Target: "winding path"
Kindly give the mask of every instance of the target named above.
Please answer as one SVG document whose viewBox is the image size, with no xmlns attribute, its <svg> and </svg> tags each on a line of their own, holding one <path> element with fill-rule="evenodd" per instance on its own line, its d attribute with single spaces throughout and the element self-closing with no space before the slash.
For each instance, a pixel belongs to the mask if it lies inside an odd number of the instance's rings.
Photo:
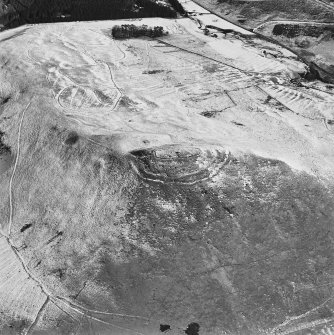
<svg viewBox="0 0 334 335">
<path fill-rule="evenodd" d="M 23 111 L 21 117 L 17 137 L 17 153 L 12 175 L 10 181 L 9 193 L 10 201 L 10 209 L 9 220 L 8 235 L 7 235 L 1 231 L 0 234 L 6 241 L 27 275 L 31 280 L 37 284 L 37 285 L 45 295 L 45 299 L 38 311 L 29 327 L 24 330 L 24 335 L 29 335 L 35 327 L 44 311 L 50 302 L 54 303 L 59 309 L 63 310 L 59 305 L 63 304 L 68 308 L 72 310 L 86 318 L 115 328 L 132 332 L 133 334 L 144 335 L 144 334 L 133 329 L 123 327 L 113 323 L 105 321 L 97 317 L 90 315 L 92 313 L 117 317 L 135 319 L 157 323 L 160 321 L 140 316 L 92 310 L 79 305 L 64 297 L 53 295 L 38 277 L 34 275 L 28 267 L 18 248 L 14 244 L 10 237 L 11 230 L 13 219 L 13 181 L 20 157 L 21 137 L 22 126 L 27 112 L 32 102 L 32 98 Z M 79 328 L 81 324 L 80 320 L 76 320 L 79 322 Z"/>
<path fill-rule="evenodd" d="M 10 179 L 9 186 L 9 206 L 10 208 L 8 228 L 8 238 L 10 237 L 12 224 L 13 216 L 13 182 L 18 164 L 20 153 L 20 144 L 21 132 L 22 126 L 26 111 L 27 111 L 31 104 L 31 99 L 23 111 L 22 114 L 19 125 L 18 134 L 17 146 L 17 150 L 16 157 L 12 174 Z"/>
<path fill-rule="evenodd" d="M 21 116 L 18 130 L 17 147 L 17 153 L 9 185 L 9 203 L 10 209 L 9 213 L 8 232 L 7 234 L 0 233 L 5 237 L 7 242 L 28 276 L 31 279 L 40 287 L 45 296 L 45 301 L 41 306 L 32 323 L 25 331 L 25 335 L 28 335 L 38 323 L 41 316 L 50 302 L 56 305 L 60 310 L 64 311 L 61 306 L 65 306 L 81 316 L 116 328 L 129 331 L 135 334 L 143 334 L 135 330 L 119 326 L 96 317 L 93 314 L 107 315 L 115 317 L 134 319 L 138 319 L 155 323 L 159 323 L 159 321 L 141 316 L 132 315 L 108 312 L 104 311 L 99 311 L 86 308 L 77 303 L 76 303 L 65 297 L 55 295 L 51 292 L 48 289 L 38 277 L 34 275 L 27 265 L 26 262 L 13 242 L 10 237 L 13 221 L 13 209 L 14 205 L 13 184 L 20 157 L 21 135 L 22 128 L 26 114 L 31 104 L 31 100 L 23 111 Z M 115 81 L 113 72 L 109 63 L 96 59 L 85 51 L 85 54 L 93 59 L 96 64 L 104 64 L 109 71 L 111 80 L 113 84 L 117 89 L 119 93 L 118 97 L 111 106 L 111 112 L 116 108 L 122 97 L 122 91 Z M 250 78 L 250 72 L 244 71 L 231 65 L 229 65 L 193 51 L 184 49 L 172 44 L 160 41 L 162 43 L 199 56 L 209 59 L 209 60 L 219 62 L 233 69 L 245 78 Z M 122 57 L 117 61 L 118 63 L 127 56 L 114 40 L 115 45 L 119 48 L 122 53 Z M 148 56 L 149 58 L 149 45 L 146 45 Z M 80 320 L 74 319 L 79 323 L 78 327 L 80 327 Z M 101 145 L 93 140 L 89 140 L 92 142 Z M 228 159 L 229 153 L 227 153 L 226 163 Z M 187 184 L 192 184 L 198 182 L 196 181 Z M 82 52 L 76 48 L 77 52 Z M 154 181 L 162 182 L 160 180 L 155 180 Z M 65 314 L 69 314 L 65 310 Z M 274 96 L 273 98 L 278 101 Z M 266 91 L 265 93 L 269 95 Z"/>
</svg>

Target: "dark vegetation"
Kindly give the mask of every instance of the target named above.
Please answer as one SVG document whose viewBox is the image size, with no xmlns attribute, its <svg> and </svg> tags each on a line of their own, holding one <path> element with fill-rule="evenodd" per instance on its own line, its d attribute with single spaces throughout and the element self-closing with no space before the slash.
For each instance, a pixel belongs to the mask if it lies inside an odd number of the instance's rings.
<svg viewBox="0 0 334 335">
<path fill-rule="evenodd" d="M 24 256 L 31 265 L 38 259 L 39 269 L 32 269 L 44 281 L 53 276 L 64 279 L 53 288 L 56 293 L 65 291 L 75 295 L 89 279 L 97 289 L 84 291 L 78 303 L 99 310 L 113 310 L 114 306 L 121 306 L 124 312 L 151 316 L 159 320 L 165 317 L 184 322 L 196 319 L 200 324 L 190 324 L 183 332 L 189 335 L 229 333 L 236 334 L 259 334 L 293 316 L 305 314 L 314 319 L 333 316 L 333 300 L 327 300 L 333 293 L 333 197 L 329 185 L 324 185 L 314 177 L 292 170 L 282 162 L 254 156 L 232 158 L 218 177 L 222 182 L 204 182 L 188 186 L 150 181 L 138 178 L 124 157 L 106 148 L 81 140 L 76 142 L 76 133 L 63 130 L 63 124 L 56 125 L 47 110 L 35 108 L 27 116 L 23 129 L 22 154 L 16 181 L 21 188 L 15 197 L 14 228 L 20 229 L 22 222 L 34 222 L 35 230 L 27 230 L 25 234 L 14 234 L 14 243 L 19 246 L 26 242 L 28 246 Z M 141 160 L 150 180 L 152 172 L 163 171 L 169 180 L 182 180 L 184 173 L 193 172 L 201 153 L 183 154 L 178 147 L 158 160 L 156 154 L 142 150 L 131 154 Z M 75 332 L 78 326 L 59 321 L 59 333 Z M 1 184 L 1 199 L 7 199 L 8 188 Z M 14 324 L 14 334 L 22 333 L 21 325 Z M 174 205 L 175 210 L 168 210 L 160 203 Z M 158 252 L 147 252 L 140 247 L 153 250 Z M 113 299 L 102 299 L 110 293 Z M 15 138 L 16 132 L 6 132 Z M 53 261 L 40 263 L 40 259 Z"/>
<path fill-rule="evenodd" d="M 176 17 L 176 12 L 170 4 L 166 2 L 166 4 L 164 5 L 159 4 L 151 0 L 136 0 L 137 5 L 141 8 L 143 8 L 142 14 L 143 12 L 144 16 L 150 16 L 155 17 L 153 16 L 164 17 Z"/>
<path fill-rule="evenodd" d="M 3 105 L 9 102 L 9 101 L 11 97 L 9 96 L 7 97 L 5 97 L 1 102 L 2 106 Z"/>
<path fill-rule="evenodd" d="M 190 323 L 185 331 L 185 334 L 190 335 L 199 335 L 199 331 L 200 327 L 198 323 Z"/>
<path fill-rule="evenodd" d="M 155 74 L 164 72 L 164 70 L 147 70 L 149 71 L 144 71 L 143 74 Z"/>
<path fill-rule="evenodd" d="M 164 35 L 165 34 L 163 29 L 164 28 L 160 26 L 150 27 L 146 25 L 137 26 L 132 24 L 125 24 L 121 26 L 117 25 L 112 28 L 112 36 L 117 39 L 139 37 L 145 36 L 153 38 L 156 37 L 160 37 Z"/>
<path fill-rule="evenodd" d="M 19 246 L 25 244 L 24 257 L 29 264 L 40 264 L 31 270 L 46 283 L 52 282 L 55 294 L 77 295 L 88 280 L 95 290 L 83 289 L 77 302 L 93 310 L 121 312 L 155 319 L 154 328 L 158 333 L 160 322 L 171 319 L 174 324 L 187 324 L 197 321 L 201 328 L 193 326 L 183 330 L 187 334 L 214 335 L 222 333 L 233 334 L 258 334 L 284 322 L 287 318 L 305 313 L 322 304 L 324 309 L 316 309 L 308 314 L 300 322 L 332 315 L 333 300 L 327 301 L 333 293 L 333 270 L 333 193 L 330 185 L 323 185 L 317 178 L 293 170 L 282 162 L 249 155 L 232 157 L 213 180 L 185 185 L 184 181 L 192 182 L 199 159 L 203 158 L 201 150 L 170 146 L 132 152 L 131 158 L 80 138 L 76 145 L 70 146 L 64 142 L 75 129 L 68 130 L 47 108 L 33 109 L 26 116 L 22 135 L 20 164 L 15 181 L 21 188 L 16 192 L 13 231 L 20 231 L 24 224 L 33 223 L 33 228 L 14 235 L 13 242 Z M 5 179 L 0 185 L 2 216 L 8 208 L 8 188 Z M 74 333 L 79 325 L 59 321 L 59 334 Z M 131 169 L 130 158 L 148 178 L 141 178 Z M 126 326 L 144 334 L 136 319 L 136 327 L 128 320 Z M 225 159 L 216 154 L 212 169 Z M 105 315 L 103 320 L 115 323 L 115 318 Z M 12 144 L 16 136 L 16 131 L 6 131 L 13 137 Z M 110 138 L 101 136 L 98 140 L 112 142 Z M 170 181 L 175 183 L 163 183 L 162 174 Z M 54 315 L 46 310 L 46 321 Z M 13 125 L 10 129 L 16 129 L 15 118 L 11 118 Z M 89 334 L 79 329 L 78 334 Z M 59 318 L 64 321 L 65 312 Z M 185 179 L 186 172 L 192 174 Z"/>
<path fill-rule="evenodd" d="M 26 24 L 71 21 L 102 20 L 128 18 L 145 17 L 157 16 L 162 17 L 176 17 L 176 12 L 167 0 L 164 2 L 152 0 L 46 0 L 7 0 L 4 4 L 4 10 L 0 14 L 0 22 L 7 28 L 11 28 Z"/>
<path fill-rule="evenodd" d="M 32 224 L 25 224 L 20 230 L 20 232 L 23 232 L 32 227 Z"/>
<path fill-rule="evenodd" d="M 247 22 L 251 19 L 260 19 L 262 15 L 272 15 L 274 20 L 275 19 L 284 17 L 298 20 L 307 18 L 315 20 L 334 20 L 334 14 L 324 8 L 311 0 L 277 0 L 255 1 L 247 1 L 225 0 L 217 0 L 217 4 L 224 6 L 229 9 L 235 9 L 240 15 L 245 17 Z"/>
<path fill-rule="evenodd" d="M 238 0 L 195 0 L 200 4 L 202 4 L 213 12 L 225 17 L 231 21 L 243 26 L 251 30 L 257 27 L 261 24 L 267 21 L 278 20 L 300 20 L 312 22 L 321 22 L 325 23 L 334 21 L 334 12 L 325 8 L 316 2 L 311 0 L 295 0 L 297 1 L 281 0 L 251 1 L 246 0 L 242 1 Z M 292 29 L 288 25 L 278 24 L 274 31 L 267 36 L 259 34 L 262 38 L 275 43 L 279 43 L 299 55 L 300 59 L 304 61 L 309 67 L 310 71 L 306 74 L 305 79 L 311 80 L 318 79 L 327 83 L 334 83 L 334 65 L 321 63 L 316 58 L 314 54 L 307 55 L 307 49 L 309 45 L 309 41 L 305 40 L 296 42 L 296 45 L 291 46 L 289 39 L 283 42 L 279 39 L 283 36 L 289 38 L 305 35 L 305 37 L 313 37 L 321 38 L 321 34 L 327 38 L 332 38 L 333 34 L 333 30 L 329 25 L 321 28 L 315 26 L 303 28 L 297 25 L 292 25 Z M 331 63 L 331 59 L 327 62 Z"/>
<path fill-rule="evenodd" d="M 323 186 L 310 176 L 296 173 L 282 162 L 253 157 L 233 159 L 224 169 L 224 181 L 221 187 L 202 183 L 190 188 L 175 184 L 152 183 L 153 174 L 175 176 L 185 169 L 190 172 L 193 159 L 188 157 L 186 161 L 180 155 L 176 158 L 164 156 L 158 164 L 155 157 L 142 150 L 132 153 L 143 162 L 149 171 L 148 185 L 141 187 L 134 205 L 134 213 L 140 213 L 142 219 L 148 224 L 140 228 L 141 233 L 155 243 L 166 257 L 158 264 L 168 264 L 170 270 L 163 273 L 177 273 L 177 278 L 188 280 L 189 291 L 171 285 L 167 298 L 162 294 L 163 305 L 175 302 L 176 297 L 182 306 L 174 308 L 181 314 L 189 308 L 191 316 L 197 318 L 202 334 L 218 334 L 220 329 L 232 334 L 257 334 L 251 324 L 267 329 L 270 325 L 282 323 L 288 315 L 300 315 L 321 304 L 332 292 L 331 288 L 322 285 L 331 277 L 325 267 L 332 268 L 332 249 L 330 240 L 332 235 L 331 220 L 325 215 L 333 210 L 332 198 Z M 149 200 L 157 198 L 180 205 L 176 212 L 164 210 Z M 218 257 L 217 263 L 208 269 L 200 262 L 202 253 L 195 251 L 202 247 L 209 249 L 203 260 Z M 211 278 L 219 278 L 222 271 L 230 279 L 231 287 L 227 281 L 218 286 Z M 317 310 L 306 317 L 317 319 L 322 318 L 323 313 Z M 189 326 L 185 334 L 199 334 L 194 326 Z M 244 325 L 237 322 L 239 312 L 246 317 Z M 165 233 L 166 226 L 175 227 L 175 234 Z M 310 259 L 321 259 L 321 264 L 310 265 Z M 242 175 L 250 177 L 251 183 L 245 183 Z M 210 322 L 215 331 L 208 332 Z M 234 222 L 238 222 L 239 228 L 234 227 Z M 177 256 L 169 258 L 174 251 Z M 209 300 L 212 305 L 208 311 Z M 328 197 L 325 204 L 320 204 Z M 272 191 L 276 196 L 270 197 Z M 188 219 L 193 215 L 195 220 Z M 282 332 L 288 328 L 283 326 Z"/>
<path fill-rule="evenodd" d="M 6 335 L 16 335 L 22 333 L 29 323 L 29 320 L 13 320 L 4 325 L 0 325 L 3 326 L 1 334 Z"/>
<path fill-rule="evenodd" d="M 162 332 L 166 332 L 170 330 L 171 330 L 171 329 L 170 325 L 161 324 L 160 327 L 160 331 Z"/>
<path fill-rule="evenodd" d="M 327 83 L 334 83 L 334 66 L 332 58 L 327 59 L 325 56 L 325 61 L 317 59 L 315 54 L 307 49 L 316 41 L 322 40 L 327 41 L 333 40 L 334 36 L 334 25 L 323 25 L 319 26 L 313 25 L 291 24 L 276 24 L 273 29 L 272 33 L 275 37 L 280 39 L 285 44 L 290 45 L 290 47 L 297 50 L 296 52 L 301 55 L 306 63 L 309 65 L 309 72 L 306 74 L 305 79 L 310 80 L 315 80 L 315 79 L 323 81 Z"/>
<path fill-rule="evenodd" d="M 222 111 L 203 111 L 205 112 L 201 112 L 200 114 L 205 117 L 208 118 L 213 118 Z"/>
<path fill-rule="evenodd" d="M 186 15 L 186 13 L 183 7 L 179 2 L 178 0 L 169 0 L 169 2 L 177 12 L 183 15 Z"/>
<path fill-rule="evenodd" d="M 326 83 L 330 83 L 334 84 L 334 70 L 332 71 L 327 71 L 331 68 L 324 69 L 323 66 L 320 66 L 314 62 L 311 62 L 307 65 L 309 65 L 309 70 L 307 74 L 303 77 L 307 80 L 318 80 L 322 81 Z"/>
<path fill-rule="evenodd" d="M 246 126 L 244 124 L 234 121 L 232 121 L 232 123 L 238 126 Z"/>
<path fill-rule="evenodd" d="M 309 25 L 287 24 L 276 24 L 273 30 L 273 34 L 277 36 L 278 35 L 282 35 L 289 38 L 293 38 L 299 36 L 319 37 L 323 34 L 329 32 L 330 34 L 329 38 L 333 38 L 334 36 L 334 26 L 315 26 Z"/>
<path fill-rule="evenodd" d="M 79 135 L 75 132 L 70 132 L 65 142 L 66 144 L 71 145 L 76 144 L 79 139 Z"/>
<path fill-rule="evenodd" d="M 58 232 L 51 238 L 47 241 L 47 244 L 49 244 L 55 240 L 63 235 L 63 233 L 64 232 L 60 231 Z"/>
<path fill-rule="evenodd" d="M 0 155 L 2 154 L 11 152 L 10 148 L 4 143 L 4 139 L 3 139 L 5 134 L 4 133 L 0 131 Z"/>
<path fill-rule="evenodd" d="M 11 148 L 7 145 L 4 142 L 4 138 L 5 134 L 1 131 L 0 132 L 0 178 L 2 174 L 10 168 L 12 159 L 11 150 Z"/>
</svg>

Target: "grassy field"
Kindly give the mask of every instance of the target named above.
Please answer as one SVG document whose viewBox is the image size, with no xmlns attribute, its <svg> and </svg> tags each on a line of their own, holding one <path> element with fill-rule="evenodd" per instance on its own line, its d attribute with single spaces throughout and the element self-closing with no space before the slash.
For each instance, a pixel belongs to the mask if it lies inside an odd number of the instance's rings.
<svg viewBox="0 0 334 335">
<path fill-rule="evenodd" d="M 135 25 L 162 26 L 169 34 L 158 39 L 141 38 L 114 40 L 111 36 L 113 26 L 124 21 L 82 22 L 23 27 L 1 33 L 0 65 L 1 81 L 0 130 L 4 133 L 3 140 L 17 163 L 2 173 L 0 180 L 0 213 L 2 231 L 8 231 L 11 222 L 11 242 L 26 265 L 25 269 L 3 236 L 0 245 L 0 277 L 4 279 L 0 292 L 0 331 L 6 334 L 24 333 L 32 324 L 36 333 L 121 334 L 157 334 L 161 325 L 169 325 L 173 334 L 182 335 L 191 323 L 198 323 L 202 334 L 254 334 L 292 330 L 332 318 L 333 270 L 333 142 L 329 120 L 333 119 L 331 90 L 316 82 L 309 88 L 294 85 L 291 79 L 300 79 L 298 72 L 305 68 L 292 53 L 268 42 L 219 34 L 216 38 L 204 35 L 190 19 L 169 20 L 153 18 L 127 22 Z M 262 48 L 276 55 L 272 59 L 263 57 Z"/>
</svg>

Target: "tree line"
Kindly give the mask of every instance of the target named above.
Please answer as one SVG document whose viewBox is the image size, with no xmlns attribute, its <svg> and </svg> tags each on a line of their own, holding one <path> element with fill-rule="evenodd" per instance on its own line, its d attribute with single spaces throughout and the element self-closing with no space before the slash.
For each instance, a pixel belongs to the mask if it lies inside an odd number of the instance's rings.
<svg viewBox="0 0 334 335">
<path fill-rule="evenodd" d="M 101 20 L 157 16 L 160 17 L 176 17 L 176 11 L 170 4 L 168 0 L 163 1 L 151 0 L 4 0 L 7 10 L 2 19 L 5 26 L 9 28 L 25 24 L 54 22 L 65 21 L 74 21 Z"/>
<path fill-rule="evenodd" d="M 121 25 L 117 25 L 112 28 L 112 36 L 117 39 L 128 38 L 138 37 L 145 36 L 154 38 L 155 37 L 160 37 L 167 33 L 164 32 L 164 31 L 163 27 L 159 26 L 150 27 L 146 25 L 142 25 L 138 26 L 131 24 L 125 24 Z"/>
</svg>

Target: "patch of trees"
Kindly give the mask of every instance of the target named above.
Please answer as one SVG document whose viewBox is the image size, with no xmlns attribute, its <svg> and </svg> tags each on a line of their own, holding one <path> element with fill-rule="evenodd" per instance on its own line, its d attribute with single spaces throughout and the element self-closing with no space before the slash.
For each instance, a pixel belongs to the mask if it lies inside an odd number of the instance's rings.
<svg viewBox="0 0 334 335">
<path fill-rule="evenodd" d="M 4 139 L 3 139 L 5 134 L 4 133 L 0 131 L 0 155 L 7 152 L 10 152 L 10 148 L 4 143 Z"/>
<path fill-rule="evenodd" d="M 314 37 L 318 38 L 320 36 L 325 32 L 330 32 L 330 33 L 333 38 L 334 34 L 334 27 L 332 26 L 319 26 L 305 25 L 305 26 L 293 24 L 276 24 L 273 30 L 273 34 L 277 36 L 282 35 L 289 38 L 293 38 L 299 36 L 305 36 Z"/>
<path fill-rule="evenodd" d="M 176 17 L 177 15 L 176 11 L 173 8 L 169 3 L 164 1 L 146 0 L 137 0 L 136 2 L 139 7 L 141 8 L 140 13 L 139 11 L 140 16 L 157 17 Z"/>
<path fill-rule="evenodd" d="M 238 0 L 216 0 L 217 4 L 221 4 L 226 9 L 233 11 L 238 10 L 238 14 L 243 16 L 248 19 L 259 19 L 260 16 L 268 14 L 277 18 L 295 19 L 299 19 L 303 20 L 307 19 L 312 20 L 320 20 L 332 21 L 334 18 L 334 13 L 326 9 L 313 0 L 272 0 L 260 1 Z"/>
<path fill-rule="evenodd" d="M 18 24 L 33 23 L 43 23 L 48 22 L 86 20 L 122 18 L 126 16 L 131 10 L 135 0 L 62 0 L 23 0 L 19 1 L 15 0 L 8 0 L 8 5 L 12 7 L 14 12 L 19 15 Z"/>
<path fill-rule="evenodd" d="M 10 28 L 25 24 L 70 21 L 102 20 L 157 16 L 160 17 L 176 17 L 176 12 L 167 0 L 5 0 L 7 11 L 2 19 L 6 27 Z"/>
<path fill-rule="evenodd" d="M 176 12 L 177 12 L 183 15 L 186 15 L 186 12 L 183 7 L 178 0 L 169 0 L 169 2 Z"/>
<path fill-rule="evenodd" d="M 117 39 L 129 38 L 146 36 L 152 38 L 156 37 L 160 37 L 166 34 L 161 26 L 150 27 L 146 25 L 137 26 L 132 24 L 125 24 L 121 25 L 117 25 L 112 28 L 112 36 Z"/>
</svg>

